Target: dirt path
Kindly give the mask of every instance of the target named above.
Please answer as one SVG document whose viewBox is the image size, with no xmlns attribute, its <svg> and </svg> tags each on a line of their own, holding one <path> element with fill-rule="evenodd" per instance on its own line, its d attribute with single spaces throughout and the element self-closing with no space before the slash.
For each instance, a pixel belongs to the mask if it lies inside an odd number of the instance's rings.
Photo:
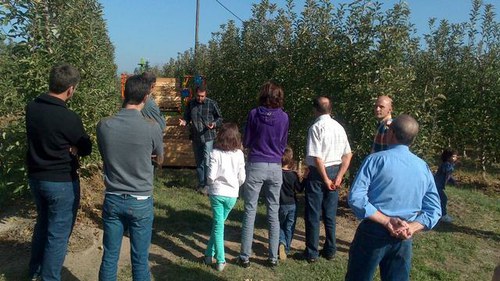
<svg viewBox="0 0 500 281">
<path fill-rule="evenodd" d="M 35 220 L 34 212 L 19 216 L 14 213 L 1 215 L 0 221 L 0 280 L 22 280 L 27 274 L 27 263 L 29 259 L 31 234 Z M 102 255 L 102 230 L 87 221 L 79 221 L 76 225 L 70 240 L 69 249 L 62 272 L 63 280 L 73 281 L 78 280 L 84 281 L 97 280 L 98 273 Z M 171 236 L 160 233 L 156 233 L 153 229 L 153 239 L 150 254 L 150 263 L 151 267 L 167 263 L 181 263 L 186 260 L 191 261 L 201 260 L 209 237 L 203 233 L 194 233 L 188 237 Z M 337 219 L 337 239 L 339 255 L 347 255 L 348 245 L 352 239 L 357 222 L 350 217 L 339 215 Z M 237 257 L 240 245 L 239 241 L 240 235 L 238 228 L 228 228 L 226 232 L 226 258 L 230 262 Z M 267 247 L 267 231 L 263 229 L 256 229 L 254 247 L 256 261 L 265 259 L 265 254 Z M 298 218 L 297 227 L 291 250 L 300 253 L 304 248 L 305 235 L 303 218 Z M 130 265 L 129 239 L 124 236 L 119 264 L 120 270 Z M 321 235 L 324 233 L 322 228 Z"/>
</svg>

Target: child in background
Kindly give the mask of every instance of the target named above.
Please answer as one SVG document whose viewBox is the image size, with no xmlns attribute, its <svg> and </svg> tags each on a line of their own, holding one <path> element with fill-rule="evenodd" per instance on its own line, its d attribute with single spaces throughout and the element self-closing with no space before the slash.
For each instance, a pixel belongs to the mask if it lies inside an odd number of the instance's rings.
<svg viewBox="0 0 500 281">
<path fill-rule="evenodd" d="M 444 191 L 446 184 L 456 185 L 456 182 L 452 176 L 454 169 L 454 165 L 457 159 L 457 155 L 456 152 L 450 149 L 446 149 L 441 153 L 441 158 L 442 162 L 434 176 L 435 180 L 436 187 L 440 197 L 441 203 L 442 214 L 441 221 L 449 223 L 453 220 L 447 213 L 447 203 L 448 199 Z"/>
<path fill-rule="evenodd" d="M 211 152 L 210 161 L 208 169 L 207 182 L 209 186 L 208 191 L 212 209 L 213 219 L 211 234 L 205 253 L 204 263 L 211 266 L 213 262 L 212 258 L 215 257 L 216 261 L 216 270 L 221 271 L 225 268 L 224 235 L 224 223 L 235 204 L 239 193 L 239 188 L 244 182 L 246 177 L 244 156 L 242 150 L 241 136 L 238 129 L 237 125 L 233 123 L 226 123 L 221 126 L 218 132 L 215 142 L 213 151 Z"/>
<path fill-rule="evenodd" d="M 293 150 L 287 145 L 282 158 L 283 181 L 280 193 L 280 201 L 279 216 L 280 226 L 279 249 L 278 253 L 281 260 L 285 260 L 290 251 L 291 242 L 293 237 L 296 221 L 296 201 L 297 203 L 296 193 L 302 191 L 303 187 L 300 182 L 298 175 L 294 170 L 295 163 L 293 157 Z"/>
</svg>

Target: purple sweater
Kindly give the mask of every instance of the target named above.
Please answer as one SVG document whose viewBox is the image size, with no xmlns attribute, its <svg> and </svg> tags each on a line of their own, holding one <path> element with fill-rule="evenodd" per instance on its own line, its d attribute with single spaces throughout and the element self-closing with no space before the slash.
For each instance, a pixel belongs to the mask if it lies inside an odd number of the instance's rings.
<svg viewBox="0 0 500 281">
<path fill-rule="evenodd" d="M 289 124 L 289 120 L 288 116 L 281 108 L 273 109 L 260 106 L 259 107 L 252 109 L 248 115 L 247 123 L 244 136 L 244 147 L 249 148 L 248 162 L 257 163 L 255 162 L 276 163 L 280 163 L 285 149 L 287 145 L 287 140 Z"/>
</svg>

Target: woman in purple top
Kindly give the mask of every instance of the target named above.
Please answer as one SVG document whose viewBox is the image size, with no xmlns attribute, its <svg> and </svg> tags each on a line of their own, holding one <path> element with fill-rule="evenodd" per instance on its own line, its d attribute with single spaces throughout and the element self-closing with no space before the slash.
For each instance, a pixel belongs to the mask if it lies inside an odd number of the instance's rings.
<svg viewBox="0 0 500 281">
<path fill-rule="evenodd" d="M 281 160 L 287 144 L 287 137 L 289 125 L 288 115 L 283 111 L 284 95 L 283 88 L 272 82 L 267 82 L 261 87 L 258 107 L 251 110 L 248 115 L 247 124 L 244 136 L 244 147 L 249 150 L 246 166 L 247 178 L 243 186 L 244 212 L 242 227 L 241 249 L 239 259 L 240 265 L 246 268 L 250 265 L 249 258 L 251 254 L 255 219 L 259 194 L 262 188 L 267 208 L 267 216 L 269 236 L 269 266 L 277 266 L 279 238 L 279 220 L 278 216 L 280 191 L 282 183 L 282 177 Z"/>
</svg>

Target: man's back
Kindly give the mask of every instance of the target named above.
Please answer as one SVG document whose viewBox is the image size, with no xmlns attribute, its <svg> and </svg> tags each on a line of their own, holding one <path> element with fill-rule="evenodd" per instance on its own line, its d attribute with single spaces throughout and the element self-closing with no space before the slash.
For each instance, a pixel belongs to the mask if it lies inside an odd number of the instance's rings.
<svg viewBox="0 0 500 281">
<path fill-rule="evenodd" d="M 99 148 L 104 164 L 104 174 L 106 191 L 123 194 L 143 195 L 148 196 L 152 194 L 153 182 L 153 166 L 151 160 L 151 155 L 163 155 L 163 149 L 162 134 L 159 126 L 156 122 L 144 118 L 138 110 L 130 109 L 123 109 L 114 116 L 101 120 L 97 128 L 97 135 Z"/>
<path fill-rule="evenodd" d="M 85 132 L 83 128 L 82 122 L 77 115 L 66 107 L 65 102 L 55 97 L 48 95 L 41 95 L 27 105 L 26 110 L 26 124 L 28 147 L 27 161 L 28 171 L 31 177 L 42 180 L 57 181 L 71 181 L 76 179 L 76 170 L 78 166 L 77 158 L 71 156 L 70 151 L 70 146 L 77 146 L 79 150 L 79 155 L 84 156 L 90 154 L 92 146 L 89 137 Z"/>
<path fill-rule="evenodd" d="M 366 158 L 353 183 L 353 188 L 349 197 L 355 213 L 359 218 L 364 218 L 371 215 L 377 210 L 390 217 L 398 217 L 407 221 L 422 220 L 424 225 L 430 228 L 435 225 L 440 215 L 434 212 L 430 213 L 421 212 L 426 205 L 430 205 L 439 208 L 439 203 L 437 193 L 432 174 L 424 161 L 409 151 L 408 146 L 402 145 L 395 145 L 384 151 L 372 154 Z M 361 203 L 365 200 L 362 199 L 363 192 L 367 194 L 369 202 Z"/>
</svg>

